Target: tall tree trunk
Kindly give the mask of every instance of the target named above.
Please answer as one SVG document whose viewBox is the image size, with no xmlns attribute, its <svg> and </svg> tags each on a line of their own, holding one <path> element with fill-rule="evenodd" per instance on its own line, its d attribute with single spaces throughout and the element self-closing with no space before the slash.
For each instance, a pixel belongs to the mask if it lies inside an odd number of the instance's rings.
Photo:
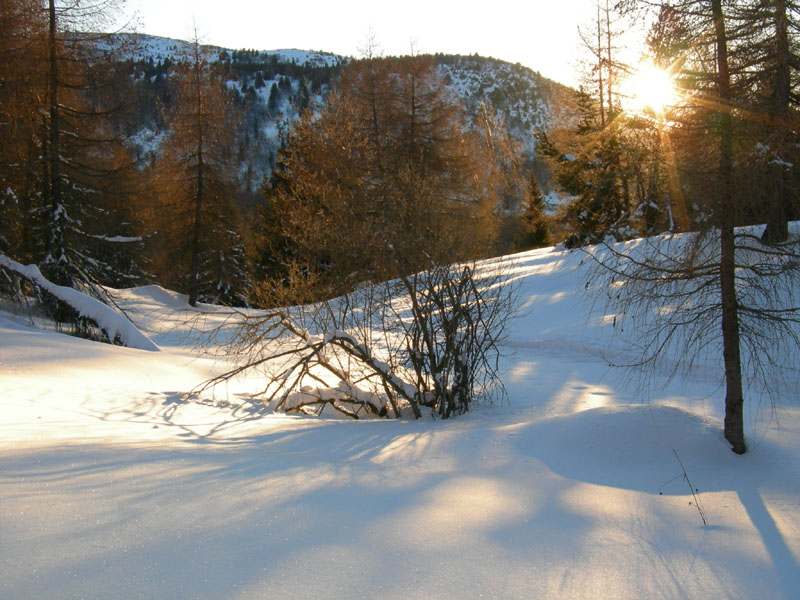
<svg viewBox="0 0 800 600">
<path fill-rule="evenodd" d="M 191 256 L 190 269 L 189 295 L 188 302 L 191 306 L 196 306 L 199 293 L 199 266 L 200 244 L 201 221 L 204 191 L 204 170 L 202 137 L 198 140 L 197 153 L 197 175 L 194 208 L 194 218 L 190 251 Z"/>
<path fill-rule="evenodd" d="M 367 59 L 367 69 L 369 92 L 369 99 L 372 135 L 376 163 L 378 170 L 378 174 L 382 176 L 384 172 L 384 167 L 382 153 L 382 134 L 379 115 L 377 79 L 375 75 L 375 61 L 370 48 L 370 53 Z"/>
<path fill-rule="evenodd" d="M 607 71 L 607 87 L 609 120 L 612 118 L 611 115 L 613 111 L 612 92 L 612 73 L 613 63 L 612 61 L 611 26 L 609 2 L 606 0 L 605 4 L 606 30 L 606 49 Z"/>
<path fill-rule="evenodd" d="M 196 306 L 199 293 L 199 268 L 201 221 L 204 198 L 204 126 L 203 119 L 205 110 L 201 85 L 201 71 L 199 43 L 195 35 L 194 54 L 194 70 L 193 74 L 195 90 L 194 107 L 196 119 L 195 125 L 197 170 L 195 186 L 194 218 L 190 251 L 190 274 L 188 303 L 192 306 Z"/>
<path fill-rule="evenodd" d="M 762 236 L 762 241 L 772 244 L 786 241 L 788 237 L 788 227 L 790 196 L 788 186 L 784 155 L 787 143 L 787 130 L 791 89 L 790 70 L 791 57 L 789 44 L 786 0 L 772 0 L 776 54 L 775 59 L 775 84 L 771 105 L 772 126 L 777 135 L 772 143 L 773 149 L 779 160 L 770 161 L 770 178 L 773 183 L 772 195 L 768 200 L 766 220 L 766 227 Z"/>
<path fill-rule="evenodd" d="M 732 158 L 733 154 L 730 75 L 728 61 L 727 37 L 721 0 L 711 0 L 717 55 L 717 88 L 721 107 L 720 114 L 720 156 L 719 169 L 720 187 L 718 208 L 721 245 L 720 268 L 720 279 L 722 315 L 723 354 L 725 370 L 726 389 L 724 434 L 736 454 L 743 454 L 747 450 L 744 437 L 743 397 L 738 306 L 735 284 L 735 241 L 734 232 L 735 220 L 732 189 Z"/>
<path fill-rule="evenodd" d="M 602 54 L 602 35 L 601 22 L 600 5 L 598 0 L 597 5 L 597 37 L 598 79 L 598 94 L 600 102 L 600 108 L 601 128 L 605 127 L 606 120 L 605 116 L 604 91 L 603 64 L 604 62 Z"/>
<path fill-rule="evenodd" d="M 57 44 L 57 16 L 55 4 L 55 0 L 49 0 L 49 24 L 48 47 L 49 52 L 48 69 L 49 102 L 48 139 L 46 158 L 49 175 L 46 189 L 47 193 L 46 198 L 49 203 L 51 221 L 47 223 L 47 230 L 45 236 L 45 252 L 48 260 L 58 264 L 64 258 L 61 254 L 63 250 L 63 233 L 61 226 L 62 211 L 60 207 L 62 200 L 61 196 L 59 98 L 59 82 Z M 66 283 L 62 277 L 55 276 L 57 283 L 62 284 Z"/>
</svg>

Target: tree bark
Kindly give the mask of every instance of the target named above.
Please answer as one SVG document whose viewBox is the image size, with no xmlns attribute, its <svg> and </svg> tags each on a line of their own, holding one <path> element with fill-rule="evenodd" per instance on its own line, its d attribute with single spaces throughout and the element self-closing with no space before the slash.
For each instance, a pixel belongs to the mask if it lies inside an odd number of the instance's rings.
<svg viewBox="0 0 800 600">
<path fill-rule="evenodd" d="M 606 0 L 605 5 L 606 46 L 607 62 L 607 88 L 609 121 L 613 112 L 612 81 L 612 70 L 613 66 L 612 57 L 612 47 L 611 42 L 612 38 L 609 2 Z"/>
<path fill-rule="evenodd" d="M 47 199 L 50 205 L 51 217 L 54 221 L 58 220 L 60 212 L 58 208 L 61 203 L 60 174 L 60 134 L 59 111 L 59 83 L 57 45 L 57 17 L 55 5 L 55 0 L 49 0 L 49 29 L 48 42 L 49 60 L 48 64 L 49 106 L 47 162 L 49 173 L 49 178 L 47 186 Z M 59 252 L 63 247 L 60 237 L 58 223 L 54 222 L 49 225 L 45 241 L 45 251 L 56 263 L 61 257 L 51 255 L 55 252 Z M 64 281 L 56 277 L 56 283 L 64 284 Z"/>
<path fill-rule="evenodd" d="M 199 268 L 201 221 L 204 200 L 204 125 L 203 121 L 204 111 L 203 93 L 201 89 L 200 60 L 199 42 L 195 36 L 194 49 L 194 68 L 195 104 L 194 108 L 196 119 L 195 125 L 197 170 L 194 205 L 194 218 L 190 251 L 190 275 L 188 303 L 192 306 L 196 306 L 199 293 Z"/>
<path fill-rule="evenodd" d="M 720 189 L 718 206 L 721 250 L 720 259 L 720 280 L 722 315 L 723 352 L 726 386 L 724 434 L 736 454 L 743 454 L 747 450 L 744 438 L 743 397 L 738 306 L 735 284 L 735 241 L 734 232 L 735 220 L 732 189 L 732 158 L 733 154 L 730 75 L 728 63 L 727 37 L 721 0 L 711 0 L 717 55 L 717 86 L 720 104 L 720 158 L 719 167 Z"/>
<path fill-rule="evenodd" d="M 776 158 L 770 166 L 770 178 L 774 183 L 772 195 L 768 200 L 765 229 L 761 240 L 770 245 L 788 240 L 788 228 L 790 196 L 785 168 L 783 163 L 787 140 L 787 131 L 791 86 L 790 71 L 791 55 L 789 46 L 787 12 L 786 0 L 772 0 L 775 38 L 775 85 L 771 102 L 772 124 L 777 135 L 773 142 L 773 148 Z"/>
<path fill-rule="evenodd" d="M 604 95 L 603 62 L 602 51 L 603 51 L 602 42 L 601 16 L 600 11 L 600 5 L 598 0 L 597 5 L 597 42 L 598 72 L 598 93 L 600 105 L 601 128 L 605 128 L 606 120 L 605 114 Z"/>
</svg>

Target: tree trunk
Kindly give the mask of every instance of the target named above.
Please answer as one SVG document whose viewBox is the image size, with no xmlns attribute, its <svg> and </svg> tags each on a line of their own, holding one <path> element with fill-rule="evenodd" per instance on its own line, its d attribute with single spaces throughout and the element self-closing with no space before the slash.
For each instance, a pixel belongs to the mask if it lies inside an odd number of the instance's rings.
<svg viewBox="0 0 800 600">
<path fill-rule="evenodd" d="M 194 207 L 194 218 L 190 251 L 191 256 L 190 261 L 190 275 L 188 303 L 192 306 L 196 306 L 197 300 L 199 293 L 199 264 L 201 220 L 204 190 L 204 177 L 203 150 L 202 137 L 198 140 L 197 155 L 197 172 L 196 189 Z"/>
<path fill-rule="evenodd" d="M 194 56 L 194 77 L 196 122 L 195 124 L 197 169 L 194 208 L 194 218 L 190 251 L 190 275 L 188 303 L 192 306 L 196 306 L 199 293 L 199 267 L 201 220 L 204 197 L 204 125 L 203 120 L 205 107 L 201 87 L 199 43 L 195 35 Z"/>
<path fill-rule="evenodd" d="M 787 179 L 786 168 L 783 163 L 787 140 L 787 123 L 789 116 L 789 108 L 791 88 L 790 71 L 791 54 L 789 44 L 786 0 L 772 0 L 776 54 L 775 59 L 775 84 L 771 106 L 772 125 L 777 135 L 772 144 L 777 160 L 770 161 L 770 178 L 774 185 L 771 196 L 768 200 L 765 229 L 761 240 L 770 244 L 785 242 L 788 238 L 789 205 L 791 201 Z"/>
<path fill-rule="evenodd" d="M 611 41 L 612 37 L 611 32 L 610 9 L 608 0 L 605 1 L 606 32 L 606 42 L 607 64 L 607 92 L 608 98 L 607 102 L 608 106 L 609 120 L 611 120 L 613 111 L 612 84 L 612 70 L 613 66 L 612 57 L 612 48 Z"/>
<path fill-rule="evenodd" d="M 61 212 L 59 208 L 61 203 L 60 170 L 60 134 L 58 88 L 59 84 L 57 46 L 57 18 L 55 4 L 55 0 L 49 0 L 49 29 L 48 42 L 49 60 L 48 65 L 49 71 L 48 75 L 49 97 L 48 141 L 46 157 L 49 179 L 47 185 L 47 198 L 49 202 L 51 213 L 45 238 L 45 253 L 54 263 L 59 263 L 62 257 L 57 255 L 63 250 L 63 242 L 59 223 Z M 65 284 L 63 278 L 52 273 L 53 278 L 57 284 Z"/>
<path fill-rule="evenodd" d="M 722 315 L 723 354 L 725 369 L 726 391 L 724 429 L 724 434 L 736 454 L 747 452 L 744 438 L 743 397 L 740 345 L 738 305 L 735 286 L 735 243 L 734 232 L 735 220 L 732 189 L 732 159 L 733 153 L 732 132 L 730 74 L 728 64 L 727 38 L 721 0 L 711 0 L 715 31 L 717 55 L 717 86 L 721 108 L 720 113 L 720 157 L 719 170 L 720 186 L 718 210 L 721 244 L 720 267 L 720 280 Z"/>
<path fill-rule="evenodd" d="M 603 66 L 603 60 L 602 53 L 603 49 L 602 44 L 602 35 L 601 22 L 600 5 L 598 0 L 597 5 L 597 42 L 598 72 L 598 92 L 600 103 L 601 128 L 605 128 L 606 120 L 605 116 L 604 93 Z"/>
</svg>

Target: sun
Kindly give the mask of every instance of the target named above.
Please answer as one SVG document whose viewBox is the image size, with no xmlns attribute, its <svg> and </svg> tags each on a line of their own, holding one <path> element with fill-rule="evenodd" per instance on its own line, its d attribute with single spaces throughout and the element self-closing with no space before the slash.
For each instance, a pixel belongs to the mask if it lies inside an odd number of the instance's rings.
<svg viewBox="0 0 800 600">
<path fill-rule="evenodd" d="M 675 104 L 677 97 L 677 93 L 673 77 L 667 70 L 655 66 L 649 63 L 642 63 L 635 69 L 633 73 L 623 84 L 623 92 L 625 99 L 626 109 L 631 112 L 641 113 L 651 111 L 657 114 L 662 115 L 668 106 Z"/>
</svg>

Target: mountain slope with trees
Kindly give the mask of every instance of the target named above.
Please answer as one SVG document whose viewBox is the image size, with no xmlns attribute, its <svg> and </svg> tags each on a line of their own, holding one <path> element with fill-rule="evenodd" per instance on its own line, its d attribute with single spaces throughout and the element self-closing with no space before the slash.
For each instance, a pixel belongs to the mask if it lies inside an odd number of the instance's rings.
<svg viewBox="0 0 800 600">
<path fill-rule="evenodd" d="M 261 162 L 248 161 L 242 172 L 243 184 L 257 186 L 261 177 L 270 173 L 263 160 L 271 167 L 281 143 L 280 134 L 299 118 L 299 112 L 313 101 L 322 101 L 341 66 L 351 59 L 327 53 L 297 50 L 281 50 L 267 51 L 226 49 L 213 46 L 203 46 L 209 62 L 222 66 L 229 86 L 239 91 L 239 100 L 247 109 L 246 125 L 240 135 L 240 154 L 255 154 Z M 555 122 L 572 118 L 569 88 L 548 79 L 528 68 L 491 58 L 437 54 L 432 57 L 447 84 L 463 104 L 468 115 L 475 119 L 484 104 L 491 104 L 505 123 L 511 137 L 521 145 L 522 153 L 532 165 L 536 160 L 534 131 L 549 127 Z M 117 43 L 124 40 L 127 50 L 121 57 L 143 88 L 151 87 L 158 94 L 173 65 L 191 56 L 191 43 L 138 34 L 118 35 L 112 37 Z M 135 141 L 154 140 L 148 132 L 158 125 L 146 117 L 146 107 L 140 107 L 142 119 L 137 130 L 130 132 Z M 153 144 L 138 143 L 139 152 L 145 154 L 154 150 Z M 144 97 L 136 104 L 145 104 L 151 99 Z"/>
<path fill-rule="evenodd" d="M 273 171 L 298 127 L 311 123 L 327 109 L 331 92 L 342 87 L 343 70 L 361 62 L 321 52 L 234 50 L 137 34 L 77 34 L 76 23 L 85 29 L 115 3 L 82 7 L 85 13 L 73 15 L 59 8 L 53 15 L 33 1 L 8 7 L 2 23 L 7 60 L 2 65 L 3 107 L 8 125 L 3 127 L 2 209 L 5 217 L 0 233 L 3 251 L 16 261 L 42 265 L 57 282 L 88 286 L 96 283 L 118 287 L 154 282 L 191 294 L 193 300 L 247 304 L 254 284 L 265 276 L 263 244 L 278 244 L 258 214 L 275 208 L 263 194 L 276 183 Z M 534 211 L 524 223 L 537 221 L 544 205 L 528 202 L 528 182 L 546 179 L 546 170 L 535 155 L 534 130 L 548 126 L 565 112 L 558 105 L 568 94 L 564 88 L 525 68 L 492 59 L 438 55 L 401 59 L 379 59 L 398 71 L 393 78 L 414 61 L 425 66 L 418 74 L 418 82 L 436 80 L 438 111 L 449 116 L 450 133 L 430 139 L 424 153 L 464 157 L 482 145 L 487 153 L 471 166 L 448 159 L 432 168 L 453 183 L 473 176 L 484 186 L 482 215 L 500 218 L 481 232 L 507 241 L 483 240 L 480 256 L 530 243 L 519 214 Z M 459 203 L 437 195 L 449 207 L 428 207 L 445 219 Z M 433 162 L 412 158 L 407 147 L 407 185 L 414 169 Z M 462 133 L 470 140 L 470 152 L 455 151 Z M 428 101 L 412 90 L 408 97 L 421 107 Z M 280 273 L 286 275 L 290 255 L 282 252 Z M 411 130 L 405 140 L 423 153 Z M 411 106 L 410 127 L 422 125 Z M 442 185 L 428 175 L 425 186 Z M 455 178 L 449 168 L 467 169 Z M 377 269 L 386 276 L 398 270 Z"/>
</svg>

